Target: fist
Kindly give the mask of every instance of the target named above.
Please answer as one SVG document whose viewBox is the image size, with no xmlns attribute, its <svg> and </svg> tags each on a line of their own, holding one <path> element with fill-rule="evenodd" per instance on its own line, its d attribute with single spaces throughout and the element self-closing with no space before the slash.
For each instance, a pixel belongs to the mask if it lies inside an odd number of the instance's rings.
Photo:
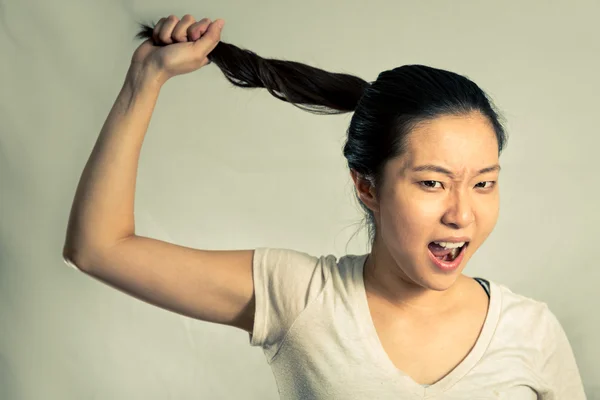
<svg viewBox="0 0 600 400">
<path fill-rule="evenodd" d="M 187 14 L 181 20 L 173 15 L 159 20 L 153 29 L 152 36 L 145 41 L 135 50 L 131 61 L 132 65 L 147 67 L 152 69 L 159 74 L 166 80 L 174 76 L 192 72 L 206 65 L 210 62 L 206 56 L 216 47 L 220 40 L 222 29 L 224 25 L 224 20 L 218 19 L 213 22 L 206 17 L 197 22 L 191 15 Z"/>
</svg>

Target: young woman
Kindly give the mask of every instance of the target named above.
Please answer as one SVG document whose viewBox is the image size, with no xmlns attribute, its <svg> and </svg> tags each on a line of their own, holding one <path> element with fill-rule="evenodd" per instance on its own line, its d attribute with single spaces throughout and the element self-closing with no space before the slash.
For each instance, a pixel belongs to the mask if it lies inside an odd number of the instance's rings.
<svg viewBox="0 0 600 400">
<path fill-rule="evenodd" d="M 249 332 L 251 345 L 262 347 L 275 376 L 282 399 L 544 399 L 585 400 L 582 383 L 570 344 L 557 318 L 545 304 L 514 293 L 505 286 L 461 274 L 468 261 L 495 227 L 499 208 L 499 156 L 507 138 L 496 112 L 483 91 L 469 79 L 454 73 L 420 65 L 409 65 L 382 72 L 372 84 L 351 75 L 331 73 L 299 63 L 268 59 L 219 41 L 224 20 L 199 20 L 186 14 L 181 20 L 174 16 L 160 19 L 154 27 L 143 25 L 138 37 L 147 38 L 135 52 L 124 83 L 83 172 L 73 203 L 63 255 L 67 263 L 96 278 L 146 302 L 198 319 L 233 326 Z M 162 85 L 170 78 L 199 69 L 212 61 L 232 83 L 244 87 L 264 87 L 275 97 L 316 113 L 354 112 L 344 150 L 357 195 L 367 215 L 372 249 L 369 254 L 317 257 L 289 249 L 264 248 L 236 251 L 213 251 L 188 248 L 135 235 L 133 210 L 137 164 L 144 136 Z"/>
</svg>

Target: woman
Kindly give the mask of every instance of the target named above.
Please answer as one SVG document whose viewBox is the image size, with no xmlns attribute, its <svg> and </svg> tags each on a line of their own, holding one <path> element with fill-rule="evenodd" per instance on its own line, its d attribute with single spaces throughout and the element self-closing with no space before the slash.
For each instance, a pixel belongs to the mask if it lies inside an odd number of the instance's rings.
<svg viewBox="0 0 600 400">
<path fill-rule="evenodd" d="M 142 300 L 197 319 L 233 326 L 249 332 L 251 345 L 262 347 L 275 375 L 281 398 L 360 399 L 586 399 L 572 349 L 558 320 L 545 304 L 516 294 L 500 284 L 461 274 L 466 264 L 494 228 L 499 212 L 498 159 L 507 139 L 498 116 L 484 92 L 466 77 L 417 64 L 383 72 L 371 84 L 351 75 L 330 73 L 298 63 L 265 59 L 219 40 L 224 20 L 195 19 L 187 14 L 181 20 L 174 16 L 160 19 L 153 28 L 143 25 L 138 38 L 149 38 L 135 50 L 127 77 L 84 170 L 73 204 L 63 255 L 67 263 L 104 282 Z M 195 71 L 213 61 L 233 84 L 244 87 L 265 87 L 273 96 L 315 113 L 354 112 L 344 150 L 359 201 L 368 217 L 372 250 L 369 254 L 317 257 L 288 249 L 263 248 L 239 251 L 213 251 L 193 249 L 135 235 L 133 205 L 137 164 L 142 143 L 160 88 L 171 77 Z"/>
</svg>

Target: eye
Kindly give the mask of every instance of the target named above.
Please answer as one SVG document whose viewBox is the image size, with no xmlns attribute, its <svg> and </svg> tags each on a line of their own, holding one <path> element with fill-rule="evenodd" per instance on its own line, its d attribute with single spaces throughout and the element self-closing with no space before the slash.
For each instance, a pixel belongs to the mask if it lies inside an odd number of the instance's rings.
<svg viewBox="0 0 600 400">
<path fill-rule="evenodd" d="M 437 181 L 429 180 L 427 181 L 421 181 L 419 182 L 421 186 L 423 186 L 428 189 L 434 189 L 438 188 L 434 185 L 439 184 L 441 188 L 441 182 Z"/>
<path fill-rule="evenodd" d="M 485 189 L 490 189 L 494 187 L 496 183 L 495 181 L 483 181 L 485 182 L 480 182 L 475 186 L 477 187 Z M 486 186 L 485 185 L 487 184 L 490 184 Z M 484 186 L 480 186 L 483 184 Z"/>
</svg>

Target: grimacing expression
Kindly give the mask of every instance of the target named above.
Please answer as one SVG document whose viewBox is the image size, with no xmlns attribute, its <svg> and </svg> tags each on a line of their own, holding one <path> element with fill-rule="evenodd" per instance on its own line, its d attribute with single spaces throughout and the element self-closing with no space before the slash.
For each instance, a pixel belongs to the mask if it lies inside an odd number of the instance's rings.
<svg viewBox="0 0 600 400">
<path fill-rule="evenodd" d="M 487 118 L 477 112 L 461 116 L 443 116 L 419 125 L 408 135 L 406 153 L 386 164 L 376 217 L 380 235 L 391 256 L 409 280 L 442 290 L 452 285 L 464 268 L 467 262 L 489 235 L 497 222 L 499 211 L 499 190 L 498 186 L 499 170 L 494 168 L 499 163 L 498 144 L 494 130 Z M 429 259 L 428 244 L 438 238 L 466 236 L 470 238 L 464 259 L 456 272 L 449 274 L 437 270 Z"/>
</svg>

